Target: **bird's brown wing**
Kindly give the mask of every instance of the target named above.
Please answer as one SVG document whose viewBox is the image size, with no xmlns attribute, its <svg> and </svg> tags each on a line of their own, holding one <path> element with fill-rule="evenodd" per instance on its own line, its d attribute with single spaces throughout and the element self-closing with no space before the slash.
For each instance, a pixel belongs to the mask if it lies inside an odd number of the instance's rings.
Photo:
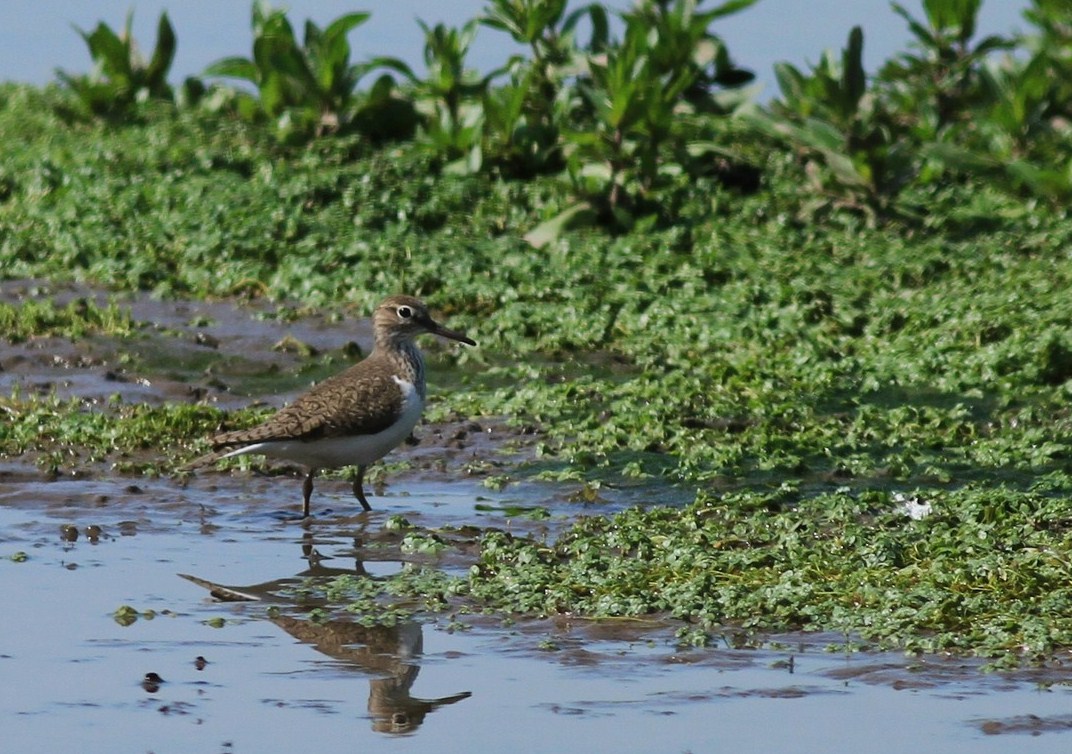
<svg viewBox="0 0 1072 754">
<path fill-rule="evenodd" d="M 296 440 L 306 441 L 345 435 L 374 434 L 390 426 L 402 410 L 403 396 L 401 389 L 388 372 L 351 374 L 353 368 L 318 384 L 263 423 L 250 429 L 221 433 L 209 439 L 215 450 L 269 441 Z"/>
</svg>

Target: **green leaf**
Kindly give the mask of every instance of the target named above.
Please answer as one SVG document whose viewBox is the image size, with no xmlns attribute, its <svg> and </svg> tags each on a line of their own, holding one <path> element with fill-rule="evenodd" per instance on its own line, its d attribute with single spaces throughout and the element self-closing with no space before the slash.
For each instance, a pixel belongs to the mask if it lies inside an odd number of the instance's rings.
<svg viewBox="0 0 1072 754">
<path fill-rule="evenodd" d="M 900 3 L 892 2 L 890 7 L 906 21 L 910 30 L 924 47 L 933 49 L 941 46 L 941 40 L 927 28 L 914 19 L 908 11 Z"/>
<path fill-rule="evenodd" d="M 591 204 L 587 202 L 579 202 L 540 224 L 524 235 L 524 240 L 535 248 L 539 249 L 557 238 L 568 229 L 593 225 L 596 221 L 596 214 Z"/>
<path fill-rule="evenodd" d="M 398 58 L 387 56 L 379 56 L 370 59 L 367 63 L 358 65 L 367 66 L 366 71 L 372 70 L 376 68 L 386 68 L 399 73 L 412 83 L 417 83 L 419 79 L 407 63 Z"/>
<path fill-rule="evenodd" d="M 86 41 L 92 57 L 109 77 L 129 80 L 131 74 L 129 37 L 125 43 L 110 27 L 101 22 L 91 34 L 80 32 Z"/>
<path fill-rule="evenodd" d="M 1016 46 L 1014 42 L 1000 35 L 990 35 L 979 42 L 972 51 L 973 56 L 983 56 L 987 54 L 999 50 L 1014 49 Z"/>
<path fill-rule="evenodd" d="M 782 94 L 783 99 L 792 104 L 799 103 L 803 104 L 805 97 L 805 77 L 797 68 L 786 62 L 777 62 L 773 68 L 776 81 Z"/>
<path fill-rule="evenodd" d="M 324 39 L 331 41 L 346 36 L 350 31 L 366 22 L 371 17 L 371 13 L 367 12 L 352 12 L 339 17 L 330 23 L 324 31 Z"/>
<path fill-rule="evenodd" d="M 749 7 L 755 4 L 758 0 L 728 0 L 721 5 L 703 14 L 710 21 L 736 13 Z"/>
<path fill-rule="evenodd" d="M 921 152 L 925 157 L 937 160 L 953 170 L 976 173 L 989 173 L 996 170 L 1000 167 L 999 163 L 988 155 L 957 144 L 944 143 L 931 143 L 923 146 Z"/>
<path fill-rule="evenodd" d="M 234 78 L 245 80 L 255 84 L 260 83 L 260 74 L 258 68 L 254 62 L 248 59 L 240 57 L 230 57 L 212 63 L 204 70 L 204 75 Z"/>
<path fill-rule="evenodd" d="M 261 97 L 261 104 L 264 111 L 270 115 L 277 116 L 283 111 L 287 104 L 282 76 L 275 72 L 270 72 L 260 83 L 259 89 Z"/>
<path fill-rule="evenodd" d="M 348 62 L 350 49 L 347 37 L 350 31 L 368 20 L 371 14 L 367 12 L 354 12 L 342 16 L 332 22 L 323 33 L 322 44 L 325 51 L 322 63 L 324 69 L 330 68 L 340 72 Z"/>
<path fill-rule="evenodd" d="M 166 11 L 161 13 L 158 24 L 156 44 L 152 58 L 146 70 L 147 84 L 151 87 L 167 84 L 165 80 L 172 64 L 177 44 L 175 35 Z"/>
<path fill-rule="evenodd" d="M 582 18 L 587 17 L 592 28 L 592 32 L 588 44 L 584 48 L 590 53 L 598 53 L 606 49 L 609 44 L 610 36 L 610 29 L 609 18 L 606 8 L 598 3 L 592 3 L 578 9 L 567 16 L 562 28 L 563 34 L 572 34 L 577 24 Z"/>
<path fill-rule="evenodd" d="M 867 81 L 862 62 L 863 52 L 863 33 L 860 26 L 854 26 L 850 32 L 848 44 L 843 54 L 843 91 L 844 97 L 842 109 L 844 117 L 850 117 L 856 112 L 860 100 L 866 91 Z"/>
<path fill-rule="evenodd" d="M 1067 173 L 1047 166 L 1035 164 L 1026 160 L 1014 160 L 1006 165 L 1006 170 L 1013 179 L 1025 185 L 1036 195 L 1065 199 L 1072 195 L 1072 184 Z"/>
<path fill-rule="evenodd" d="M 965 42 L 974 35 L 978 12 L 981 6 L 981 0 L 923 0 L 924 11 L 932 28 L 940 32 L 956 31 L 958 41 Z"/>
<path fill-rule="evenodd" d="M 724 145 L 717 142 L 704 140 L 690 141 L 686 146 L 688 154 L 693 157 L 705 157 L 713 154 L 728 158 L 735 161 L 744 161 L 742 155 L 737 151 L 729 148 Z"/>
<path fill-rule="evenodd" d="M 805 142 L 816 148 L 835 151 L 843 149 L 845 145 L 845 134 L 833 124 L 816 118 L 808 118 L 798 132 Z"/>
</svg>

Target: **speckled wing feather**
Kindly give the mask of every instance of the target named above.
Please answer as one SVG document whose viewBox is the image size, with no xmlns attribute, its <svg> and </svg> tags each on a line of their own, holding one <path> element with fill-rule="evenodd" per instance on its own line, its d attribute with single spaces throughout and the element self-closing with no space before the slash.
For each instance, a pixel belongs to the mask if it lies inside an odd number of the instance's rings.
<svg viewBox="0 0 1072 754">
<path fill-rule="evenodd" d="M 403 395 L 400 387 L 393 379 L 391 369 L 377 369 L 378 364 L 370 364 L 366 361 L 318 384 L 260 425 L 249 429 L 222 433 L 210 439 L 214 451 L 262 442 L 286 440 L 314 440 L 322 438 L 376 433 L 385 429 L 393 423 L 402 409 Z"/>
</svg>

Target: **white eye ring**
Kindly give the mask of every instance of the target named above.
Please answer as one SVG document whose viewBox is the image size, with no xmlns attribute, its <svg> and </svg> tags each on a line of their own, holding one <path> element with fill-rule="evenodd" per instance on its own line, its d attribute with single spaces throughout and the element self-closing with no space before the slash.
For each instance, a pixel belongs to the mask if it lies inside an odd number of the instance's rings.
<svg viewBox="0 0 1072 754">
<path fill-rule="evenodd" d="M 412 311 L 410 307 L 406 306 L 400 306 L 397 310 L 398 316 L 403 319 L 408 319 L 412 317 Z"/>
</svg>

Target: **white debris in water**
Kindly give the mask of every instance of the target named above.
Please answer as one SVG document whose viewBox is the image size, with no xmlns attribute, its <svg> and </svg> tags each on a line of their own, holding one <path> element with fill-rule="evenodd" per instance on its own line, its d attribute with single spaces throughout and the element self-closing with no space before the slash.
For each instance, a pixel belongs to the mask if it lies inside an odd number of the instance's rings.
<svg viewBox="0 0 1072 754">
<path fill-rule="evenodd" d="M 898 505 L 899 509 L 913 520 L 920 520 L 928 516 L 932 511 L 932 506 L 930 502 L 923 500 L 917 495 L 906 495 L 903 493 L 894 493 L 893 499 Z"/>
</svg>

